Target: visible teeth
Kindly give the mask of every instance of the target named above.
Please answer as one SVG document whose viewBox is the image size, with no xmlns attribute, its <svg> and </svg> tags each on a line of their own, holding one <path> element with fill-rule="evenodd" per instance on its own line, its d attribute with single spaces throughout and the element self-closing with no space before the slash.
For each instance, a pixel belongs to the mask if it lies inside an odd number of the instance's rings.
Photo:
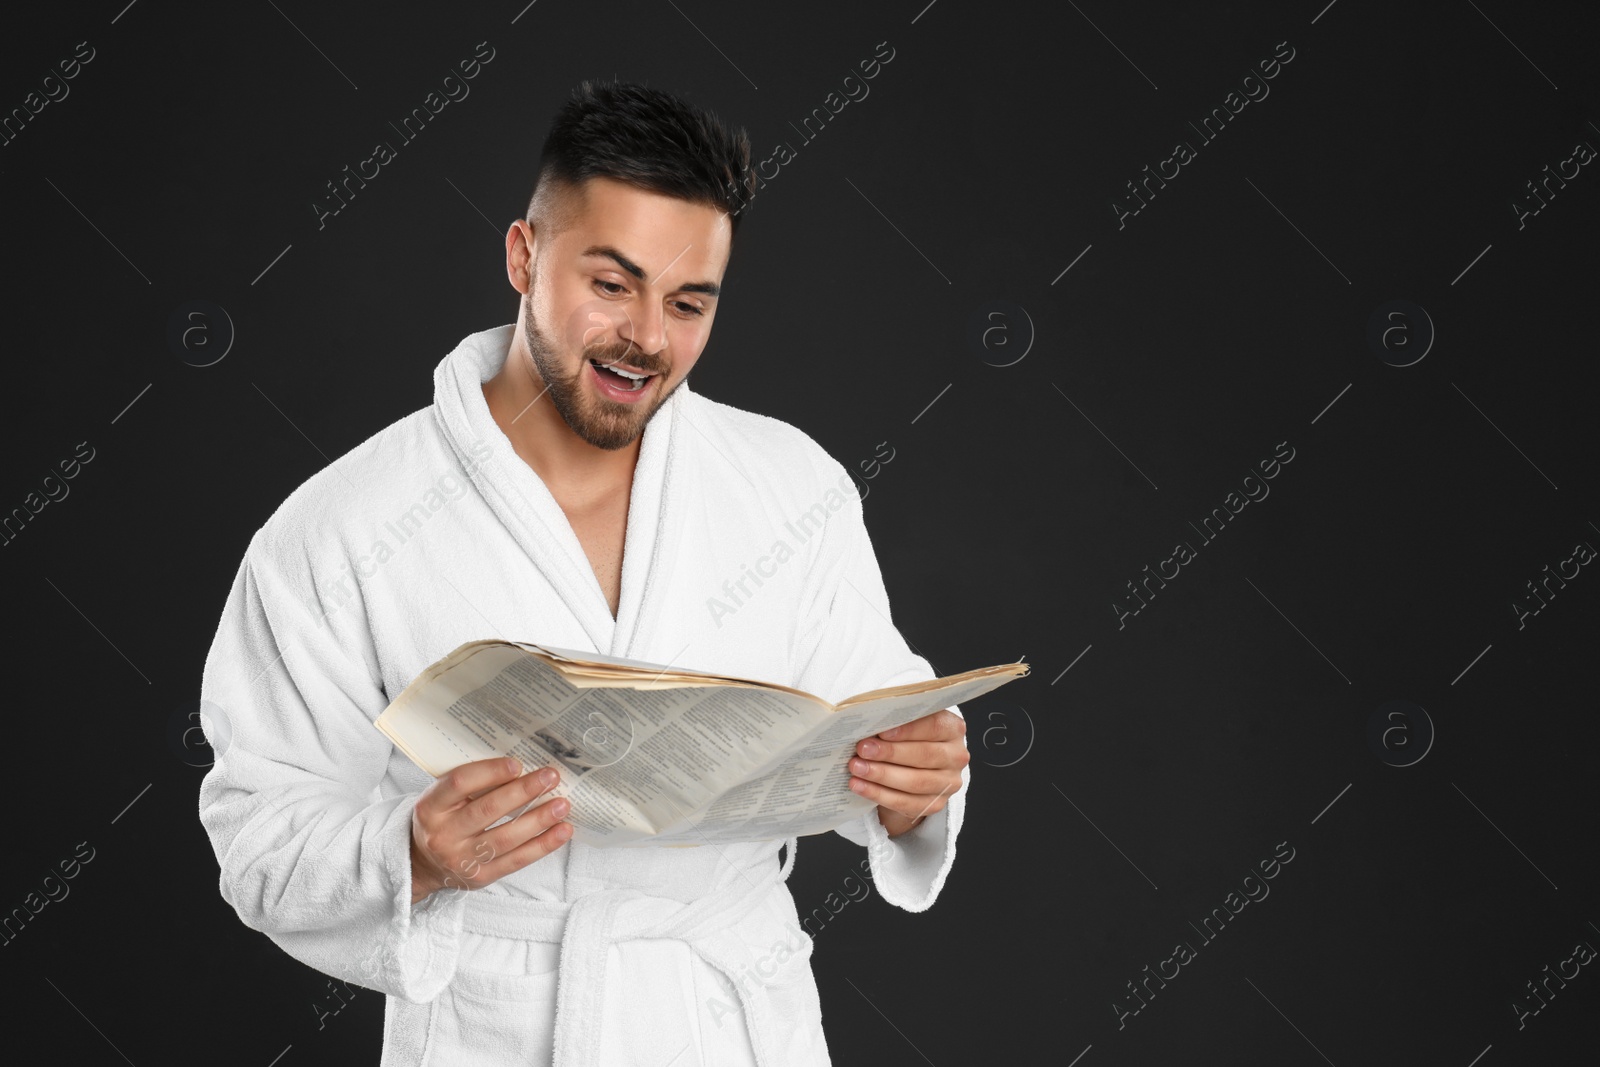
<svg viewBox="0 0 1600 1067">
<path fill-rule="evenodd" d="M 614 373 L 631 380 L 641 381 L 651 376 L 644 374 L 636 374 L 612 365 L 606 365 L 596 364 Z"/>
<path fill-rule="evenodd" d="M 637 375 L 619 369 L 613 366 L 599 363 L 591 360 L 592 364 L 598 368 L 618 376 L 630 384 L 622 387 L 626 391 L 640 391 L 644 385 L 653 375 Z"/>
</svg>

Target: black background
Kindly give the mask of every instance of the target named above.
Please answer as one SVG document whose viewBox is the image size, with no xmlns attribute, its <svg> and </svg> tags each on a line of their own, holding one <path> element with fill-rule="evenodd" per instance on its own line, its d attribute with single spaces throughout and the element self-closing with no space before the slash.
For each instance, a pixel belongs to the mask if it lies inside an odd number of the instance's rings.
<svg viewBox="0 0 1600 1067">
<path fill-rule="evenodd" d="M 502 234 L 525 207 L 549 117 L 579 78 L 617 76 L 676 91 L 748 128 L 762 158 L 787 141 L 795 155 L 759 194 L 735 244 L 716 330 L 693 378 L 698 392 L 799 425 L 867 481 L 867 518 L 902 632 L 943 673 L 1026 657 L 1032 675 L 966 707 L 974 775 L 959 857 L 934 909 L 909 915 L 873 897 L 847 905 L 820 930 L 814 964 L 835 1063 L 963 1063 L 986 1053 L 1051 1063 L 1526 1064 L 1594 1062 L 1600 978 L 1589 966 L 1518 1027 L 1526 983 L 1600 937 L 1594 759 L 1598 579 L 1585 566 L 1534 616 L 1528 583 L 1599 540 L 1593 402 L 1594 245 L 1600 185 L 1592 163 L 1519 224 L 1526 183 L 1599 138 L 1594 4 L 1357 2 L 1126 5 L 746 3 L 392 5 L 111 3 L 6 19 L 0 105 L 7 114 L 85 39 L 95 57 L 0 153 L 7 314 L 0 513 L 19 506 L 84 441 L 95 457 L 0 553 L 7 627 L 5 915 L 85 841 L 95 858 L 3 948 L 9 1028 L 69 1063 L 376 1063 L 383 997 L 369 991 L 319 1020 L 325 981 L 243 926 L 217 893 L 217 866 L 195 812 L 203 761 L 182 741 L 219 611 L 249 536 L 300 481 L 385 425 L 431 401 L 431 369 L 466 334 L 515 319 Z M 496 57 L 396 160 L 319 230 L 311 203 L 484 40 Z M 804 841 L 790 885 L 802 913 L 823 904 L 864 853 L 830 834 Z M 205 368 L 166 338 L 175 313 L 192 300 L 223 308 L 236 333 L 226 358 Z M 1190 130 L 1282 42 L 1295 55 L 1211 144 Z M 1191 930 L 1283 842 L 1295 857 L 1210 945 Z M 1192 530 L 1283 443 L 1295 456 L 1211 544 Z M 894 57 L 810 142 L 795 127 L 883 43 Z M 1197 157 L 1120 227 L 1114 203 L 1181 138 Z M 1198 553 L 1136 616 L 1114 608 L 1181 540 Z M 1127 986 L 1184 939 L 1199 952 L 1137 1015 Z M 1368 343 L 1369 318 L 1396 299 L 1410 302 L 1386 348 Z M 1376 746 L 1368 724 L 1393 699 L 1414 709 Z"/>
</svg>

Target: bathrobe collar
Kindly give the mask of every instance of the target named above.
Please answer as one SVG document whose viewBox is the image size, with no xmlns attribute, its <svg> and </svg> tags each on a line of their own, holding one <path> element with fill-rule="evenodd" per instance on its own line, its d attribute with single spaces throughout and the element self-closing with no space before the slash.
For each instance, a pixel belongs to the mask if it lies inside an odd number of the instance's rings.
<svg viewBox="0 0 1600 1067">
<path fill-rule="evenodd" d="M 645 426 L 632 484 L 626 528 L 618 613 L 614 620 L 600 584 L 571 524 L 542 479 L 517 453 L 489 410 L 481 385 L 501 370 L 515 332 L 514 323 L 468 335 L 435 367 L 433 414 L 471 481 L 501 522 L 551 584 L 592 641 L 596 652 L 644 659 L 659 598 L 651 593 L 671 573 L 682 526 L 682 505 L 691 473 L 685 460 L 685 440 L 677 425 L 686 418 L 682 409 L 698 400 L 685 380 Z M 532 640 L 526 635 L 510 634 L 510 640 Z M 671 650 L 657 650 L 656 655 L 670 655 Z"/>
</svg>

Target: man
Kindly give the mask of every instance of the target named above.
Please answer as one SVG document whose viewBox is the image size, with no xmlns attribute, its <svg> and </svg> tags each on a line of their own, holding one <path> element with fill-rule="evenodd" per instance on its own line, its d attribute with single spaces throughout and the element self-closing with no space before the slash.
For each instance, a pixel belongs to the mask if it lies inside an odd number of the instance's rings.
<svg viewBox="0 0 1600 1067">
<path fill-rule="evenodd" d="M 565 799 L 537 802 L 552 784 L 536 769 L 479 759 L 431 782 L 372 725 L 376 715 L 426 666 L 462 643 L 491 635 L 790 684 L 832 699 L 934 676 L 896 631 L 850 475 L 800 429 L 692 393 L 686 379 L 708 340 L 736 227 L 754 190 L 747 136 L 669 94 L 635 85 L 583 83 L 553 123 L 528 213 L 506 232 L 507 277 L 522 297 L 516 324 L 469 335 L 435 368 L 435 402 L 381 431 L 302 484 L 253 536 L 228 597 L 201 683 L 216 762 L 202 784 L 199 811 L 221 866 L 220 891 L 244 921 L 311 968 L 387 994 L 382 1064 L 828 1064 L 809 948 L 786 884 L 796 840 L 682 848 L 596 848 L 569 841 Z M 950 868 L 964 808 L 967 754 L 959 709 L 948 709 L 859 744 L 848 781 L 877 808 L 837 832 L 867 849 L 870 871 L 884 900 L 913 912 L 930 907 Z"/>
</svg>

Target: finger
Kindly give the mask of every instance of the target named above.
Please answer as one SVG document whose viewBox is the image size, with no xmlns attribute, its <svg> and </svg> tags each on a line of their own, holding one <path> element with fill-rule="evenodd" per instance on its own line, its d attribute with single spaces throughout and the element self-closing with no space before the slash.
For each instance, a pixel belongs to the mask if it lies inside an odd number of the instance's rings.
<svg viewBox="0 0 1600 1067">
<path fill-rule="evenodd" d="M 470 762 L 454 768 L 436 780 L 424 793 L 428 807 L 442 811 L 450 810 L 471 798 L 512 780 L 521 771 L 520 762 L 513 757 L 496 757 Z"/>
<path fill-rule="evenodd" d="M 570 839 L 573 829 L 572 824 L 558 821 L 504 853 L 495 857 L 481 866 L 478 873 L 478 881 L 480 885 L 506 876 L 550 854 Z M 510 826 L 536 814 L 537 808 L 513 821 Z"/>
<path fill-rule="evenodd" d="M 952 709 L 943 709 L 897 727 L 881 732 L 878 736 L 889 741 L 922 740 L 948 740 L 963 736 L 965 732 L 965 720 Z"/>
<path fill-rule="evenodd" d="M 966 766 L 970 757 L 964 745 L 957 741 L 910 741 L 888 742 L 868 738 L 858 743 L 856 751 L 861 758 L 910 767 L 936 769 Z"/>
<path fill-rule="evenodd" d="M 465 802 L 462 806 L 448 814 L 444 824 L 460 837 L 466 840 L 486 830 L 501 818 L 547 792 L 559 783 L 559 775 L 553 767 L 547 767 L 536 771 L 532 771 Z"/>
<path fill-rule="evenodd" d="M 928 770 L 870 761 L 855 758 L 849 761 L 849 770 L 857 777 L 892 789 L 910 794 L 930 795 L 943 790 L 952 791 L 960 786 L 960 772 L 949 770 Z"/>
<path fill-rule="evenodd" d="M 881 806 L 913 819 L 933 814 L 943 809 L 948 801 L 949 793 L 939 793 L 929 796 L 903 792 L 852 776 L 850 780 L 850 787 L 860 795 Z"/>
<path fill-rule="evenodd" d="M 479 888 L 515 868 L 491 867 L 500 858 L 511 853 L 533 838 L 557 825 L 570 809 L 570 801 L 563 797 L 547 797 L 529 810 L 497 827 L 467 837 L 458 847 L 444 884 L 459 889 Z"/>
<path fill-rule="evenodd" d="M 571 803 L 570 798 L 557 796 L 540 799 L 534 806 L 503 824 L 485 832 L 484 836 L 490 841 L 497 854 L 508 854 L 533 838 L 558 824 L 570 813 Z"/>
</svg>

